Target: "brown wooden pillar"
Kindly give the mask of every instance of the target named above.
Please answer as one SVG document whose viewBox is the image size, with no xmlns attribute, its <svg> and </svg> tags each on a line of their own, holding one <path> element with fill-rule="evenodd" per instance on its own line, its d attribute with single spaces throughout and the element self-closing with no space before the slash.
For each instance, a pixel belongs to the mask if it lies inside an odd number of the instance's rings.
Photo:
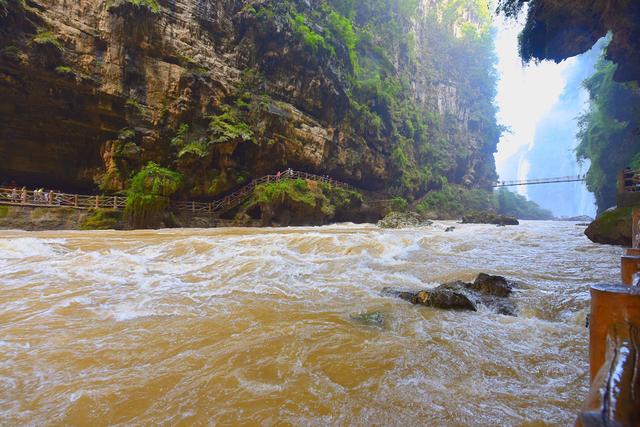
<svg viewBox="0 0 640 427">
<path fill-rule="evenodd" d="M 623 285 L 632 286 L 633 274 L 640 272 L 640 256 L 625 255 L 621 257 L 621 277 Z"/>
<path fill-rule="evenodd" d="M 624 193 L 625 191 L 625 186 L 624 171 L 622 171 L 619 173 L 618 182 L 618 193 Z"/>
<path fill-rule="evenodd" d="M 632 248 L 640 248 L 640 208 L 633 208 L 632 227 Z"/>
<path fill-rule="evenodd" d="M 618 285 L 593 285 L 591 289 L 590 345 L 590 366 L 591 380 L 593 380 L 603 364 L 606 356 L 607 338 L 609 328 L 618 323 L 627 323 L 640 325 L 640 287 L 630 287 Z"/>
</svg>

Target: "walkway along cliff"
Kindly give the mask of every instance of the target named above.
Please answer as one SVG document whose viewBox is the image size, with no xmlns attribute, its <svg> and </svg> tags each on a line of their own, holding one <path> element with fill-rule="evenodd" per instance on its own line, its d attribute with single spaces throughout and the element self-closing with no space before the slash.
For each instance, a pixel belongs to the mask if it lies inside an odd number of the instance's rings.
<svg viewBox="0 0 640 427">
<path fill-rule="evenodd" d="M 374 222 L 390 211 L 397 204 L 397 199 L 385 199 L 366 197 L 361 191 L 350 185 L 328 177 L 288 169 L 275 175 L 267 175 L 254 180 L 216 200 L 209 202 L 172 200 L 167 202 L 167 210 L 195 222 L 195 226 L 215 226 L 242 225 L 246 226 L 265 225 L 272 225 L 272 218 L 265 218 L 259 214 L 256 218 L 246 217 L 238 219 L 234 217 L 238 209 L 244 207 L 244 211 L 262 203 L 258 200 L 260 192 L 272 186 L 271 190 L 281 190 L 280 200 L 284 202 L 292 194 L 286 194 L 292 189 L 312 193 L 312 189 L 323 189 L 328 194 L 340 194 L 343 200 L 328 200 L 332 208 L 344 208 L 349 210 L 349 217 L 360 218 L 364 221 Z M 32 190 L 13 188 L 0 188 L 0 205 L 18 207 L 26 210 L 24 222 L 29 222 L 27 210 L 40 209 L 71 208 L 75 210 L 96 212 L 100 216 L 109 211 L 117 217 L 127 209 L 127 196 L 86 195 L 70 194 L 49 190 Z M 335 212 L 325 212 L 326 218 L 330 220 L 334 217 Z M 314 206 L 315 200 L 309 199 L 306 203 Z M 272 201 L 262 201 L 263 206 Z M 304 223 L 314 220 L 308 217 Z M 187 219 L 187 226 L 191 224 Z"/>
</svg>

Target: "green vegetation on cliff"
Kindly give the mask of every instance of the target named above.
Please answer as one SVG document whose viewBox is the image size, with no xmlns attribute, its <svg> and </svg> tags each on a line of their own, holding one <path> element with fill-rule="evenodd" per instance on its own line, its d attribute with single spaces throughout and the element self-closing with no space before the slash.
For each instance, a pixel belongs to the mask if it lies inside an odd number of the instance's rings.
<svg viewBox="0 0 640 427">
<path fill-rule="evenodd" d="M 627 166 L 640 169 L 640 94 L 637 85 L 618 83 L 613 80 L 617 66 L 602 58 L 596 67 L 596 73 L 584 82 L 584 86 L 588 90 L 590 98 L 589 110 L 579 119 L 580 130 L 578 136 L 581 142 L 577 148 L 577 158 L 590 160 L 590 166 L 587 176 L 587 188 L 595 194 L 598 207 L 600 212 L 616 204 L 617 182 L 619 172 Z"/>
<path fill-rule="evenodd" d="M 80 225 L 80 229 L 85 230 L 108 230 L 116 228 L 122 218 L 121 212 L 111 209 L 96 209 L 87 216 Z"/>
<path fill-rule="evenodd" d="M 500 215 L 510 216 L 526 220 L 546 220 L 555 218 L 551 212 L 542 208 L 534 202 L 528 200 L 524 197 L 503 188 L 493 193 L 480 189 L 471 190 L 456 185 L 446 184 L 441 190 L 430 193 L 416 205 L 416 211 L 421 214 L 446 218 L 459 218 L 469 212 L 494 212 Z"/>
<path fill-rule="evenodd" d="M 491 193 L 484 190 L 470 190 L 457 185 L 445 184 L 441 190 L 429 193 L 416 207 L 417 212 L 421 214 L 428 214 L 443 217 L 458 218 L 467 212 L 472 211 L 493 211 L 495 208 Z"/>
<path fill-rule="evenodd" d="M 160 14 L 160 7 L 159 3 L 155 0 L 110 0 L 109 7 L 110 10 L 114 10 L 119 7 L 126 5 L 130 5 L 135 7 L 139 9 L 144 9 L 156 14 Z"/>
<path fill-rule="evenodd" d="M 240 208 L 241 215 L 250 212 L 256 217 L 260 217 L 270 223 L 274 217 L 285 215 L 286 222 L 300 225 L 304 223 L 325 223 L 327 219 L 333 219 L 339 211 L 357 207 L 361 205 L 364 199 L 360 192 L 324 183 L 299 179 L 292 180 L 285 179 L 275 182 L 267 183 L 256 186 L 251 197 Z M 260 209 L 260 213 L 256 214 L 256 209 Z"/>
<path fill-rule="evenodd" d="M 170 201 L 169 197 L 175 193 L 180 187 L 183 181 L 182 176 L 178 173 L 162 167 L 150 161 L 144 168 L 133 177 L 128 193 L 125 215 L 131 226 L 135 228 L 151 228 L 160 226 L 162 221 L 162 217 Z"/>
<path fill-rule="evenodd" d="M 542 208 L 534 202 L 529 200 L 525 197 L 516 193 L 510 191 L 504 188 L 497 190 L 494 194 L 497 212 L 497 214 L 515 217 L 519 219 L 530 220 L 550 220 L 554 218 L 553 212 Z"/>
</svg>

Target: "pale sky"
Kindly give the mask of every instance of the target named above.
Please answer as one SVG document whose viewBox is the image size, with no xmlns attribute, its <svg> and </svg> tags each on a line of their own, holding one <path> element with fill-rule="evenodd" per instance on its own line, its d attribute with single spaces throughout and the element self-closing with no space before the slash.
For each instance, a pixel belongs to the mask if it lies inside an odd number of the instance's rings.
<svg viewBox="0 0 640 427">
<path fill-rule="evenodd" d="M 508 176 L 507 161 L 525 145 L 533 146 L 536 128 L 544 115 L 548 113 L 560 96 L 566 84 L 565 69 L 576 60 L 572 58 L 557 64 L 548 61 L 538 64 L 523 65 L 518 55 L 517 36 L 521 29 L 521 23 L 506 20 L 501 16 L 496 18 L 495 23 L 497 28 L 496 49 L 499 58 L 498 69 L 500 79 L 498 83 L 498 92 L 496 100 L 499 109 L 498 116 L 499 123 L 510 128 L 511 132 L 505 133 L 499 142 L 497 155 L 495 155 L 497 170 L 501 180 L 524 179 L 528 169 L 526 163 L 520 170 L 520 177 Z M 531 171 L 534 176 L 536 171 Z"/>
</svg>

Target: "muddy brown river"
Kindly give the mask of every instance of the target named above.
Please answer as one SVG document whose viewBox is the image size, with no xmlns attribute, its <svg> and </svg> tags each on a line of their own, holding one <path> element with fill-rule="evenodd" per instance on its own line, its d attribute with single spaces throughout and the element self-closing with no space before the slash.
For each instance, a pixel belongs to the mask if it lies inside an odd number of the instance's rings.
<svg viewBox="0 0 640 427">
<path fill-rule="evenodd" d="M 562 222 L 525 222 L 517 227 L 440 223 L 425 229 L 383 230 L 371 225 L 341 225 L 318 228 L 181 230 L 133 232 L 41 232 L 0 231 L 0 425 L 241 425 L 554 426 L 571 425 L 588 388 L 586 316 L 591 283 L 618 281 L 620 248 L 592 244 L 582 235 L 584 227 Z M 501 316 L 482 308 L 479 312 L 452 312 L 416 306 L 380 294 L 382 287 L 426 288 L 455 279 L 472 280 L 478 272 L 500 274 L 521 282 L 515 294 L 519 317 Z M 356 323 L 351 316 L 376 311 L 383 313 L 383 326 Z M 453 233 L 443 232 L 450 224 L 457 227 Z"/>
</svg>

